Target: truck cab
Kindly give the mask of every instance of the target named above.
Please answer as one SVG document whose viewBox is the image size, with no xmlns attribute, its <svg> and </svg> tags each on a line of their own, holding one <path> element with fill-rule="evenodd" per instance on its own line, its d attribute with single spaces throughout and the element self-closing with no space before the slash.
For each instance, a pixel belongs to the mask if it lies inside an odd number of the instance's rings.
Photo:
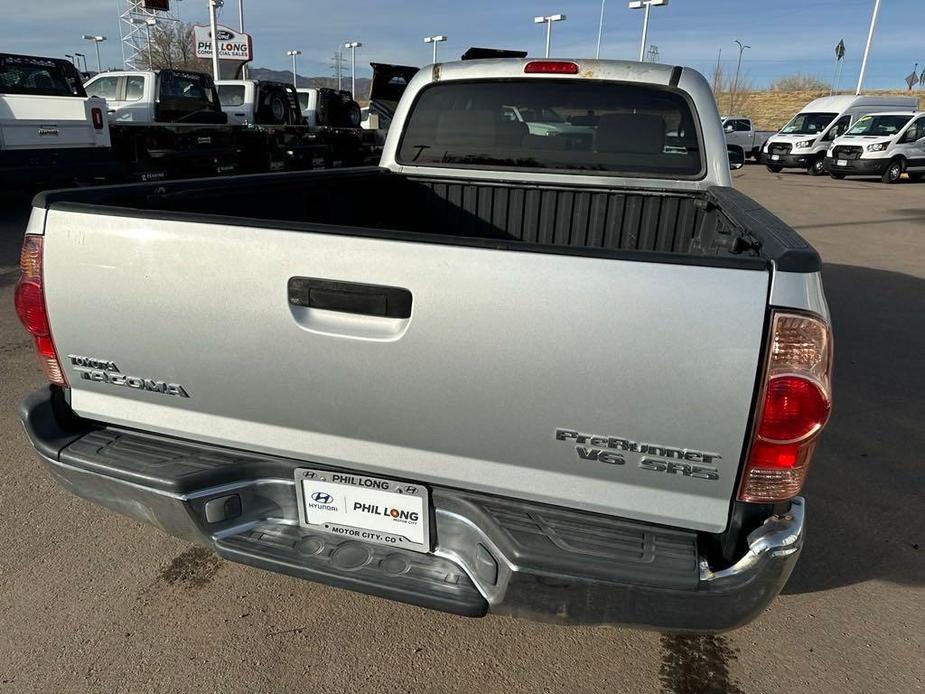
<svg viewBox="0 0 925 694">
<path fill-rule="evenodd" d="M 894 111 L 869 114 L 861 117 L 844 135 L 834 140 L 825 157 L 825 167 L 833 178 L 840 179 L 846 176 L 880 176 L 883 183 L 896 184 L 904 171 L 912 181 L 920 181 L 925 175 L 925 112 Z"/>
<path fill-rule="evenodd" d="M 221 107 L 214 83 L 208 74 L 195 72 L 163 69 L 154 71 L 103 72 L 97 75 L 83 86 L 88 94 L 105 99 L 111 121 L 115 123 L 174 123 L 223 124 L 229 121 Z"/>
<path fill-rule="evenodd" d="M 775 135 L 769 138 L 762 148 L 761 160 L 771 172 L 776 173 L 785 168 L 803 168 L 811 175 L 821 175 L 826 173 L 825 162 L 826 153 L 834 140 L 844 134 L 864 115 L 889 109 L 915 111 L 919 100 L 915 97 L 839 95 L 819 98 L 810 102 Z"/>
<path fill-rule="evenodd" d="M 254 80 L 219 80 L 216 85 L 222 110 L 228 115 L 228 123 L 242 125 L 303 125 L 304 121 L 299 104 L 299 98 L 293 85 L 281 82 Z"/>
<path fill-rule="evenodd" d="M 356 129 L 361 127 L 364 119 L 360 108 L 350 91 L 325 88 L 300 88 L 296 90 L 300 111 L 305 123 L 312 127 L 323 127 Z"/>
<path fill-rule="evenodd" d="M 757 160 L 759 158 L 761 149 L 768 138 L 774 135 L 774 131 L 759 131 L 754 128 L 754 124 L 751 118 L 743 116 L 728 116 L 722 118 L 722 123 L 725 134 L 727 145 L 741 147 L 744 152 Z"/>
<path fill-rule="evenodd" d="M 62 184 L 108 177 L 113 168 L 105 101 L 87 96 L 76 68 L 67 60 L 26 55 L 0 54 L 0 185 L 7 186 Z"/>
</svg>

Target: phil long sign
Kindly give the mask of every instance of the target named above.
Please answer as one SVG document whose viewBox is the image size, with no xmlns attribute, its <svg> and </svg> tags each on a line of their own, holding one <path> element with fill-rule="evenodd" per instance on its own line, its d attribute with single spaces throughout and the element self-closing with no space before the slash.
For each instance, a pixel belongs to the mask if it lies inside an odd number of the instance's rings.
<svg viewBox="0 0 925 694">
<path fill-rule="evenodd" d="M 227 27 L 219 25 L 217 29 L 218 53 L 218 59 L 244 62 L 251 61 L 253 56 L 251 35 L 239 32 Z M 193 32 L 193 39 L 196 58 L 212 59 L 212 39 L 210 30 L 208 26 L 195 26 Z"/>
</svg>

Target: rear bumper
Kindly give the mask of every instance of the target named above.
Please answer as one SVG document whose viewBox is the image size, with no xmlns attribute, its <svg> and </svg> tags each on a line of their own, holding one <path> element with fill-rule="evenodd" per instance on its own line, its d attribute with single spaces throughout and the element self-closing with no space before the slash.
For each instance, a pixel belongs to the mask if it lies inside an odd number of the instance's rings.
<svg viewBox="0 0 925 694">
<path fill-rule="evenodd" d="M 785 515 L 771 517 L 748 536 L 748 550 L 736 563 L 714 571 L 700 555 L 696 533 L 537 504 L 444 488 L 432 488 L 432 554 L 423 554 L 351 540 L 299 526 L 294 471 L 305 463 L 75 421 L 59 392 L 46 388 L 28 397 L 21 405 L 21 419 L 30 441 L 55 478 L 69 491 L 133 518 L 153 524 L 171 534 L 210 547 L 225 558 L 269 570 L 467 616 L 479 616 L 489 611 L 565 623 L 610 623 L 669 631 L 712 632 L 735 628 L 755 619 L 780 591 L 794 567 L 803 544 L 804 501 L 796 498 Z"/>
<path fill-rule="evenodd" d="M 825 162 L 825 168 L 830 173 L 849 175 L 882 175 L 890 161 L 888 158 L 877 159 L 845 159 L 845 165 L 836 165 L 836 159 L 831 157 L 826 157 Z"/>
<path fill-rule="evenodd" d="M 23 187 L 39 185 L 53 186 L 80 180 L 84 181 L 109 178 L 118 174 L 122 170 L 109 147 L 82 147 L 72 148 L 0 151 L 0 187 Z"/>
</svg>

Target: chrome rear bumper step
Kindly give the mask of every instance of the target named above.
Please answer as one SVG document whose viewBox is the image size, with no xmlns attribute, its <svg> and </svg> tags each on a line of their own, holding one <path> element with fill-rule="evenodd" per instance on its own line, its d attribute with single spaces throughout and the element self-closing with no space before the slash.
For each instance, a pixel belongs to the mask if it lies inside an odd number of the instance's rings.
<svg viewBox="0 0 925 694">
<path fill-rule="evenodd" d="M 296 467 L 325 467 L 312 461 L 298 461 L 74 420 L 59 392 L 45 388 L 26 398 L 20 412 L 26 434 L 56 479 L 73 493 L 191 541 L 211 547 L 226 559 L 281 573 L 462 615 L 479 616 L 488 611 L 527 616 L 547 621 L 578 623 L 615 623 L 671 631 L 723 631 L 752 621 L 782 589 L 803 545 L 804 502 L 794 498 L 789 513 L 769 518 L 748 536 L 748 551 L 735 564 L 713 570 L 698 552 L 698 533 L 525 501 L 432 486 L 432 553 L 427 554 L 357 541 L 300 526 L 294 478 Z"/>
</svg>

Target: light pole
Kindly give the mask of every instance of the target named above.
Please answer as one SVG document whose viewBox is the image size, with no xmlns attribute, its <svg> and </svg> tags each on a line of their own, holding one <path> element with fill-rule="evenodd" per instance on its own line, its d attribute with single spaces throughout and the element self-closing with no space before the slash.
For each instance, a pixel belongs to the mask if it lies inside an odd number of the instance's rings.
<svg viewBox="0 0 925 694">
<path fill-rule="evenodd" d="M 635 0 L 628 3 L 628 9 L 644 9 L 644 17 L 642 35 L 639 54 L 639 63 L 644 61 L 647 38 L 649 19 L 649 14 L 651 6 L 664 6 L 668 4 L 668 0 Z"/>
<path fill-rule="evenodd" d="M 76 58 L 82 58 L 84 66 L 83 71 L 87 73 L 86 58 L 85 54 L 75 52 L 75 54 L 74 54 Z M 78 63 L 78 70 L 80 70 L 79 64 L 79 60 Z"/>
<path fill-rule="evenodd" d="M 566 15 L 562 14 L 554 14 L 556 15 L 540 16 L 534 17 L 534 23 L 539 24 L 546 24 L 546 33 L 545 56 L 547 59 L 550 55 L 551 37 L 551 31 L 552 23 L 566 20 Z"/>
<path fill-rule="evenodd" d="M 447 40 L 447 35 L 437 35 L 435 36 L 424 37 L 424 43 L 433 43 L 433 63 L 436 64 L 437 62 L 437 55 L 438 43 Z"/>
<path fill-rule="evenodd" d="M 242 34 L 245 32 L 244 11 L 244 0 L 238 0 L 239 20 L 239 29 Z M 242 79 L 247 79 L 247 64 L 243 62 L 241 69 L 241 75 Z"/>
<path fill-rule="evenodd" d="M 601 47 L 603 26 L 604 18 L 605 6 L 606 0 L 601 0 L 601 5 L 599 25 L 599 30 L 597 40 L 596 55 L 596 59 L 600 59 L 600 53 Z"/>
<path fill-rule="evenodd" d="M 744 44 L 738 40 L 733 41 L 739 46 L 739 53 L 736 71 L 730 101 L 730 116 L 734 115 L 734 102 L 736 94 L 742 59 L 742 56 L 745 49 L 749 49 L 750 46 Z"/>
<path fill-rule="evenodd" d="M 862 88 L 866 70 L 868 59 L 880 7 L 880 0 L 875 0 L 874 7 L 869 27 L 869 31 L 866 44 L 856 90 L 856 95 L 860 95 Z"/>
<path fill-rule="evenodd" d="M 216 8 L 223 7 L 225 0 L 209 0 L 209 12 L 212 56 L 213 80 L 218 81 L 220 78 L 220 73 L 218 49 L 217 27 Z"/>
<path fill-rule="evenodd" d="M 361 47 L 363 44 L 357 41 L 344 42 L 344 47 L 351 49 L 352 70 L 351 75 L 351 94 L 352 98 L 356 99 L 356 48 Z"/>
<path fill-rule="evenodd" d="M 98 72 L 102 72 L 101 67 L 100 48 L 99 45 L 101 42 L 106 40 L 106 36 L 88 35 L 83 35 L 83 39 L 94 42 L 96 47 L 97 63 Z"/>
<path fill-rule="evenodd" d="M 285 53 L 292 58 L 292 66 L 293 86 L 297 88 L 297 77 L 296 64 L 297 56 L 302 54 L 302 50 L 289 50 Z"/>
<path fill-rule="evenodd" d="M 146 26 L 146 49 L 148 61 L 148 68 L 154 70 L 151 45 L 151 27 L 156 26 L 158 21 L 152 17 L 145 18 L 147 19 L 133 18 L 131 23 L 138 24 L 142 24 Z"/>
</svg>

